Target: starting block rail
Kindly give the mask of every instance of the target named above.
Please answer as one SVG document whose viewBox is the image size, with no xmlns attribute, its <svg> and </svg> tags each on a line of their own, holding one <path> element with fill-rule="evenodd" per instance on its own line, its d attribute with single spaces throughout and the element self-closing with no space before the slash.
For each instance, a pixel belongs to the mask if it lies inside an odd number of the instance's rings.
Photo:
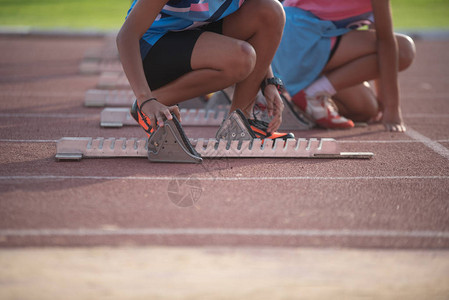
<svg viewBox="0 0 449 300">
<path fill-rule="evenodd" d="M 187 109 L 183 108 L 180 110 L 182 121 L 182 126 L 220 126 L 222 122 L 225 118 L 228 112 L 227 109 L 216 110 L 194 109 Z M 129 108 L 105 108 L 101 113 L 101 127 L 122 127 L 125 125 L 138 125 L 130 113 Z"/>
<path fill-rule="evenodd" d="M 114 34 L 110 34 L 112 35 L 107 35 L 104 40 L 104 44 L 99 47 L 88 48 L 85 52 L 84 55 L 84 60 L 94 60 L 98 61 L 107 59 L 112 60 L 112 59 L 117 60 L 119 60 L 119 56 L 118 51 L 116 44 L 116 35 Z"/>
<path fill-rule="evenodd" d="M 101 113 L 101 126 L 106 127 L 121 127 L 125 125 L 138 125 L 129 114 L 129 108 L 135 100 L 132 90 L 119 90 L 89 89 L 85 95 L 85 106 L 94 107 L 110 106 L 118 108 L 106 108 Z M 216 93 L 207 101 L 199 97 L 180 103 L 180 109 L 193 109 L 184 111 L 182 117 L 183 121 L 182 124 L 186 126 L 219 126 L 226 115 L 230 105 L 230 98 L 224 99 L 225 92 L 221 91 Z M 283 96 L 284 105 L 284 109 L 282 117 L 283 121 L 279 129 L 280 131 L 291 130 L 307 130 L 312 128 L 316 125 L 300 112 L 296 111 L 293 105 L 286 100 Z M 200 107 L 207 107 L 201 111 Z"/>
<path fill-rule="evenodd" d="M 126 76 L 124 72 L 102 72 L 98 80 L 97 87 L 101 89 L 101 88 L 106 89 L 131 89 L 130 85 Z"/>
<path fill-rule="evenodd" d="M 123 107 L 130 107 L 135 99 L 134 94 L 132 90 L 109 90 L 95 89 L 91 89 L 86 92 L 85 97 L 85 106 L 92 107 L 114 106 L 118 107 L 122 106 Z"/>
<path fill-rule="evenodd" d="M 208 110 L 204 109 L 186 109 L 182 108 L 180 111 L 182 120 L 182 126 L 220 126 L 228 111 L 227 109 Z M 100 117 L 100 125 L 103 127 L 110 127 L 137 126 L 137 123 L 130 114 L 129 108 L 109 107 L 102 110 Z M 312 127 L 305 125 L 296 119 L 296 117 L 287 107 L 283 114 L 283 122 L 279 130 L 306 130 Z"/>
<path fill-rule="evenodd" d="M 236 140 L 232 141 L 222 140 L 218 140 L 213 139 L 190 139 L 190 142 L 196 151 L 204 158 L 314 158 L 349 158 L 368 159 L 373 157 L 373 153 L 369 152 L 340 152 L 337 141 L 330 138 L 315 139 L 317 138 L 304 139 L 274 140 L 262 140 L 258 139 L 241 141 Z M 64 137 L 57 141 L 55 158 L 58 160 L 80 160 L 84 158 L 148 157 L 148 139 L 144 138 L 105 138 L 75 137 Z"/>
<path fill-rule="evenodd" d="M 89 89 L 85 95 L 85 100 L 84 105 L 88 107 L 118 107 L 127 108 L 131 107 L 135 100 L 135 97 L 132 91 L 125 89 L 119 90 L 111 89 L 113 90 L 103 89 Z M 203 97 L 197 97 L 182 102 L 179 104 L 180 108 L 204 108 L 206 101 Z"/>
<path fill-rule="evenodd" d="M 100 61 L 92 60 L 86 60 L 82 61 L 79 67 L 81 75 L 82 74 L 99 74 L 103 72 L 123 72 L 123 69 L 121 64 L 119 60 L 117 59 L 105 59 Z"/>
</svg>

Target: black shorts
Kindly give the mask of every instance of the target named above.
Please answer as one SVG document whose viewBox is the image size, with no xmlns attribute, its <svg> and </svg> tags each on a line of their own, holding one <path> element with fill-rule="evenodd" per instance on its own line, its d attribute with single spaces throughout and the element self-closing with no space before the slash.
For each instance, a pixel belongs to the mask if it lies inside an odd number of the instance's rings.
<svg viewBox="0 0 449 300">
<path fill-rule="evenodd" d="M 341 36 L 337 36 L 336 39 L 335 43 L 332 48 L 328 59 L 327 62 L 329 62 L 332 58 L 336 51 L 339 46 L 342 36 L 340 35 Z"/>
<path fill-rule="evenodd" d="M 143 65 L 146 79 L 151 89 L 155 90 L 175 80 L 183 75 L 192 71 L 191 64 L 191 58 L 193 50 L 197 40 L 202 33 L 207 31 L 222 34 L 222 20 L 217 21 L 196 29 L 174 32 L 168 32 L 154 44 L 143 61 Z"/>
</svg>

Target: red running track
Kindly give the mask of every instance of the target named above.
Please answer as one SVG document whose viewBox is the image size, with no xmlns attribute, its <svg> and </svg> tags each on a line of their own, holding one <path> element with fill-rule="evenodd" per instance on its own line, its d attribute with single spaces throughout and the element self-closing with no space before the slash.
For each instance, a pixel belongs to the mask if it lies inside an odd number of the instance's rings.
<svg viewBox="0 0 449 300">
<path fill-rule="evenodd" d="M 0 165 L 0 246 L 162 245 L 195 246 L 199 245 L 242 246 L 292 246 L 437 249 L 449 247 L 449 86 L 449 41 L 417 41 L 417 56 L 415 64 L 400 76 L 403 114 L 409 130 L 406 134 L 387 133 L 379 124 L 345 131 L 314 130 L 294 133 L 298 137 L 334 137 L 342 143 L 343 150 L 375 152 L 373 160 L 245 159 L 206 160 L 202 165 L 151 164 L 146 159 L 91 159 L 78 162 L 55 162 L 55 140 L 65 136 L 112 137 L 143 137 L 143 131 L 136 127 L 105 129 L 99 126 L 101 108 L 87 108 L 83 106 L 85 91 L 95 87 L 99 75 L 81 75 L 78 70 L 86 50 L 103 46 L 104 39 L 0 36 Z M 212 128 L 185 128 L 189 137 L 212 137 L 216 130 Z"/>
</svg>

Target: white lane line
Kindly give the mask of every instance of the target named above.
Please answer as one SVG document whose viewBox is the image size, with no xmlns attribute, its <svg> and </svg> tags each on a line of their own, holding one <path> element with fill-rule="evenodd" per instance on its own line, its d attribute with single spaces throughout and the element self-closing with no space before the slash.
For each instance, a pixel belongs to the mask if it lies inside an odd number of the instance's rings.
<svg viewBox="0 0 449 300">
<path fill-rule="evenodd" d="M 29 118 L 95 118 L 93 117 L 97 118 L 100 116 L 97 114 L 80 114 L 50 113 L 0 113 L 0 117 L 9 118 L 20 118 L 24 117 Z"/>
<path fill-rule="evenodd" d="M 377 143 L 381 144 L 396 143 L 419 143 L 419 141 L 414 140 L 410 139 L 412 140 L 338 140 L 338 143 Z M 36 143 L 43 142 L 41 143 L 52 142 L 56 142 L 59 140 L 28 140 L 22 139 L 18 140 L 12 139 L 0 139 L 0 142 L 11 143 Z M 449 142 L 449 139 L 445 140 L 440 140 L 437 142 Z"/>
<path fill-rule="evenodd" d="M 13 96 L 22 97 L 54 97 L 60 98 L 63 97 L 82 97 L 86 94 L 82 92 L 59 92 L 37 91 L 26 91 L 22 90 L 18 91 L 14 90 L 3 90 L 1 91 L 0 92 L 0 96 L 4 96 L 15 97 Z"/>
<path fill-rule="evenodd" d="M 449 231 L 417 230 L 351 230 L 347 229 L 335 230 L 321 230 L 317 229 L 307 230 L 283 229 L 241 229 L 243 228 L 229 229 L 197 228 L 131 228 L 93 229 L 81 228 L 79 229 L 6 229 L 0 230 L 0 236 L 26 237 L 33 236 L 118 236 L 125 235 L 160 236 L 195 235 L 199 236 L 204 235 L 210 235 L 215 236 L 220 235 L 227 236 L 231 235 L 242 236 L 274 236 L 297 237 L 378 237 L 411 238 L 449 238 Z"/>
<path fill-rule="evenodd" d="M 363 143 L 372 144 L 385 144 L 404 143 L 416 143 L 420 142 L 415 140 L 409 139 L 411 140 L 337 140 L 338 143 L 347 143 L 352 144 L 350 143 L 359 144 L 365 144 Z"/>
<path fill-rule="evenodd" d="M 0 180 L 111 180 L 144 181 L 149 180 L 160 181 L 183 180 L 190 177 L 194 177 L 195 180 L 204 181 L 271 181 L 277 180 L 278 181 L 301 180 L 329 180 L 342 181 L 365 180 L 402 180 L 406 179 L 413 180 L 448 180 L 449 176 L 365 176 L 343 177 L 298 176 L 286 177 L 238 177 L 240 176 L 232 177 L 198 177 L 194 174 L 190 175 L 182 176 L 129 176 L 125 177 L 115 176 L 74 176 L 52 175 L 8 176 L 0 176 Z"/>
<path fill-rule="evenodd" d="M 409 114 L 404 114 L 403 117 L 410 118 L 448 118 L 449 116 L 449 114 L 444 114 L 434 113 L 436 114 L 430 113 L 411 113 Z"/>
<path fill-rule="evenodd" d="M 407 128 L 406 132 L 405 133 L 410 137 L 422 143 L 426 146 L 447 159 L 449 159 L 449 149 L 445 148 L 444 146 L 437 142 L 432 140 L 429 138 L 410 128 Z"/>
<path fill-rule="evenodd" d="M 400 95 L 400 98 L 403 99 L 421 99 L 425 98 L 438 99 L 447 99 L 448 97 L 447 93 L 432 93 L 431 97 L 429 97 L 429 94 L 419 93 L 416 93 L 412 94 L 404 94 Z"/>
<path fill-rule="evenodd" d="M 367 143 L 368 144 L 386 144 L 405 143 L 423 143 L 419 140 L 413 139 L 409 140 L 337 140 L 338 143 L 361 144 Z M 449 139 L 440 139 L 438 140 L 433 141 L 439 143 L 444 143 L 449 142 Z M 408 127 L 407 130 L 409 130 Z"/>
<path fill-rule="evenodd" d="M 421 141 L 420 141 L 412 139 L 408 140 L 337 140 L 338 143 L 355 144 L 385 144 L 406 143 L 421 143 Z M 0 142 L 9 143 L 55 143 L 59 140 L 28 140 L 22 139 L 18 140 L 12 139 L 0 139 Z M 441 143 L 445 143 L 449 142 L 449 139 L 441 139 L 439 140 L 435 140 L 435 142 Z"/>
<path fill-rule="evenodd" d="M 0 142 L 9 143 L 55 143 L 58 141 L 56 140 L 18 140 L 4 139 L 0 139 Z"/>
<path fill-rule="evenodd" d="M 7 118 L 31 117 L 40 118 L 72 118 L 87 117 L 98 116 L 93 114 L 81 114 L 47 113 L 0 113 L 0 117 Z M 412 113 L 402 115 L 406 118 L 448 118 L 449 114 L 442 114 L 422 113 Z"/>
</svg>

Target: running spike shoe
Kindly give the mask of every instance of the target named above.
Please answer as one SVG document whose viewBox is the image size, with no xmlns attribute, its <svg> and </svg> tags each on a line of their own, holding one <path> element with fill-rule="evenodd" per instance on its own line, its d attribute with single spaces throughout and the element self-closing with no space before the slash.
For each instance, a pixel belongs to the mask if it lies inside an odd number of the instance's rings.
<svg viewBox="0 0 449 300">
<path fill-rule="evenodd" d="M 353 121 L 339 115 L 338 110 L 335 104 L 329 96 L 325 95 L 308 96 L 302 91 L 292 97 L 292 102 L 308 115 L 315 121 L 317 125 L 324 128 L 333 129 L 346 129 L 355 127 Z"/>
<path fill-rule="evenodd" d="M 143 129 L 146 133 L 148 137 L 149 138 L 152 133 L 153 133 L 154 129 L 151 125 L 151 124 L 150 120 L 146 114 L 142 112 L 137 102 L 137 100 L 135 100 L 130 110 L 130 113 L 132 116 L 136 121 Z"/>
<path fill-rule="evenodd" d="M 262 139 L 282 139 L 284 140 L 289 139 L 293 139 L 295 134 L 291 133 L 285 133 L 275 132 L 271 133 L 267 131 L 269 123 L 260 120 L 254 119 L 248 119 L 248 124 L 249 122 L 250 126 L 257 138 Z"/>
</svg>

